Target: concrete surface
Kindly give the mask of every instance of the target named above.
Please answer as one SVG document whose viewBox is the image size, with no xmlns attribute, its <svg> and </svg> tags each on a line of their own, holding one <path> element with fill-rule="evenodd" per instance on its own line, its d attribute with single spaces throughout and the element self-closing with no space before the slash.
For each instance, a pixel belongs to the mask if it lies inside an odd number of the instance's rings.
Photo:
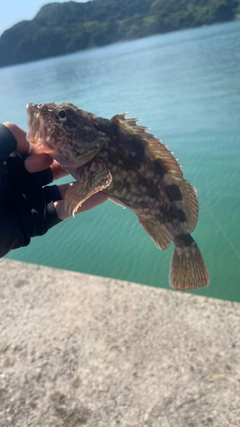
<svg viewBox="0 0 240 427">
<path fill-rule="evenodd" d="M 75 427 L 79 426 L 100 427 L 186 427 L 213 426 L 217 427 L 240 426 L 240 304 L 204 298 L 107 279 L 6 260 L 0 261 L 0 426 Z"/>
</svg>

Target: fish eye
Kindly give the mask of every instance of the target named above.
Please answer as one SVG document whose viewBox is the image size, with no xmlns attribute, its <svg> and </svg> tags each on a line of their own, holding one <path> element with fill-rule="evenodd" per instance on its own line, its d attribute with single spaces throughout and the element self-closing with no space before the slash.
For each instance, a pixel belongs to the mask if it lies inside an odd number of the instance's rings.
<svg viewBox="0 0 240 427">
<path fill-rule="evenodd" d="M 67 117 L 67 114 L 65 110 L 64 109 L 60 109 L 57 113 L 58 118 L 62 121 L 66 121 Z"/>
</svg>

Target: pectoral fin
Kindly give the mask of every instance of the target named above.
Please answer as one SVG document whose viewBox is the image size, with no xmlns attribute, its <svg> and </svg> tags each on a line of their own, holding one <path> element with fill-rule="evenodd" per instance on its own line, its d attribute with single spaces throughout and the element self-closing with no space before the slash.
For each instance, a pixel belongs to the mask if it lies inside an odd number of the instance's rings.
<svg viewBox="0 0 240 427">
<path fill-rule="evenodd" d="M 68 213 L 73 216 L 81 205 L 90 197 L 94 194 L 106 188 L 111 184 L 112 180 L 112 176 L 110 171 L 100 164 L 95 167 L 94 173 L 89 171 L 90 168 L 89 165 L 81 168 L 80 178 L 81 182 L 75 181 L 71 186 L 66 193 L 65 198 L 65 208 Z M 85 178 L 85 180 L 82 179 Z"/>
</svg>

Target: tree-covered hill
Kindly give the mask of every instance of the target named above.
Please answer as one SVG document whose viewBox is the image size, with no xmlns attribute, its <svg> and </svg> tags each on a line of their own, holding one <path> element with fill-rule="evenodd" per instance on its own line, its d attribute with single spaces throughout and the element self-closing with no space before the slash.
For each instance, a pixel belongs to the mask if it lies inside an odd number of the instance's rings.
<svg viewBox="0 0 240 427">
<path fill-rule="evenodd" d="M 216 23 L 231 21 L 240 15 L 240 0 L 118 0 L 93 0 L 86 3 L 79 3 L 72 1 L 64 3 L 53 3 L 43 6 L 33 20 L 20 22 L 4 32 L 0 38 L 0 67 L 65 54 L 92 47 L 101 46 L 119 41 L 137 38 L 155 34 Z"/>
</svg>

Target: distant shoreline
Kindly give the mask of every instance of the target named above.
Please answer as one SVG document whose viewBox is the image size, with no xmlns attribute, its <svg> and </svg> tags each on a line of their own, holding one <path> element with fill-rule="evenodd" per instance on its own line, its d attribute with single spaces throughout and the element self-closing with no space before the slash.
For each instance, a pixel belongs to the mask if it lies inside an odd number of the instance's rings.
<svg viewBox="0 0 240 427">
<path fill-rule="evenodd" d="M 43 6 L 34 18 L 28 21 L 22 21 L 5 31 L 0 38 L 0 67 L 8 66 L 50 58 L 117 43 L 175 31 L 235 21 L 240 19 L 240 0 L 230 1 L 226 4 L 220 0 L 207 0 L 199 6 L 197 0 L 182 0 L 180 5 L 178 0 L 172 0 L 170 7 L 164 0 L 134 0 L 130 3 L 125 0 L 118 4 L 113 0 L 94 0 L 83 3 L 77 3 L 73 1 L 64 3 L 51 3 Z"/>
<path fill-rule="evenodd" d="M 167 31 L 164 33 L 158 33 L 150 34 L 145 36 L 127 39 L 124 39 L 101 46 L 91 46 L 85 49 L 75 50 L 77 51 L 72 52 L 68 52 L 60 54 L 48 56 L 40 57 L 36 59 L 30 59 L 26 61 L 16 62 L 12 64 L 8 64 L 4 65 L 1 64 L 1 57 L 0 60 L 0 69 L 3 68 L 11 66 L 19 65 L 38 61 L 50 59 L 58 57 L 62 57 L 73 54 L 79 52 L 88 51 L 102 47 L 110 46 L 142 39 L 145 38 L 164 35 L 180 31 L 193 30 L 198 28 L 215 26 L 216 25 L 221 25 L 237 21 L 240 21 L 240 15 L 238 15 L 238 18 L 234 19 L 231 21 L 216 23 L 208 24 L 204 24 L 200 25 L 197 27 L 181 28 L 169 31 Z"/>
</svg>

